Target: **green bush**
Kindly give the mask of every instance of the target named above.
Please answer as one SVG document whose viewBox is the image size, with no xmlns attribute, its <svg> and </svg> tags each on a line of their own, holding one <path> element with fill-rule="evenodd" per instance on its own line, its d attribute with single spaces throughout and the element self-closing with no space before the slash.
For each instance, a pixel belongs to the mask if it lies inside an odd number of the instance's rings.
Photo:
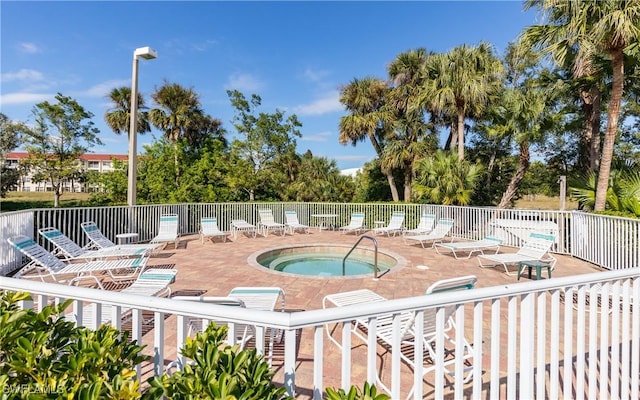
<svg viewBox="0 0 640 400">
<path fill-rule="evenodd" d="M 387 400 L 391 398 L 385 394 L 378 394 L 375 386 L 365 381 L 364 387 L 362 389 L 352 386 L 348 392 L 343 389 L 336 390 L 332 388 L 326 388 L 326 400 Z"/>
<path fill-rule="evenodd" d="M 255 349 L 238 351 L 238 346 L 230 346 L 225 344 L 225 339 L 228 327 L 224 326 L 217 326 L 212 323 L 204 332 L 200 333 L 193 339 L 188 339 L 182 350 L 182 355 L 194 362 L 186 364 L 182 370 L 171 375 L 165 374 L 161 377 L 155 377 L 150 380 L 151 388 L 145 392 L 143 399 L 158 399 L 163 396 L 173 399 L 236 399 L 240 400 L 259 399 L 269 400 L 287 398 L 285 388 L 275 386 L 271 382 L 274 373 Z"/>
<path fill-rule="evenodd" d="M 27 293 L 2 292 L 0 298 L 0 388 L 4 389 L 1 398 L 57 398 L 61 397 L 91 399 L 137 399 L 141 396 L 135 370 L 136 365 L 148 359 L 140 354 L 143 347 L 129 341 L 128 336 L 109 326 L 102 326 L 96 331 L 76 326 L 71 322 L 65 320 L 62 314 L 71 301 L 55 306 L 45 306 L 41 312 L 19 309 L 17 302 L 31 299 Z"/>
<path fill-rule="evenodd" d="M 64 311 L 72 301 L 44 307 L 40 312 L 20 309 L 18 302 L 32 299 L 27 293 L 0 292 L 0 389 L 0 399 L 28 399 L 64 398 L 99 399 L 223 399 L 252 400 L 288 399 L 285 388 L 272 384 L 274 373 L 255 349 L 239 351 L 238 346 L 225 345 L 227 327 L 211 324 L 206 330 L 185 343 L 181 354 L 194 361 L 170 376 L 166 374 L 148 379 L 149 387 L 144 393 L 140 393 L 140 384 L 136 377 L 135 366 L 150 359 L 140 354 L 144 347 L 129 341 L 127 332 L 122 333 L 110 326 L 104 325 L 95 330 L 79 327 L 64 319 Z M 388 396 L 376 393 L 376 386 L 365 383 L 363 390 L 352 386 L 348 392 L 327 388 L 325 395 L 328 400 L 388 400 Z"/>
</svg>

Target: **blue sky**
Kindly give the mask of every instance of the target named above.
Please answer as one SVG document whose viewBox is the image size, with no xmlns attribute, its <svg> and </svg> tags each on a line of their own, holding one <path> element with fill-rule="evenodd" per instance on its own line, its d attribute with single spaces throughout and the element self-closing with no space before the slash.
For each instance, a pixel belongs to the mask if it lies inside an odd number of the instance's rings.
<svg viewBox="0 0 640 400">
<path fill-rule="evenodd" d="M 92 152 L 127 154 L 127 136 L 114 134 L 106 125 L 103 117 L 109 106 L 106 95 L 112 88 L 131 85 L 132 54 L 137 47 L 150 46 L 158 52 L 158 58 L 150 61 L 141 60 L 139 66 L 139 89 L 149 105 L 153 105 L 148 95 L 165 81 L 192 88 L 199 94 L 205 112 L 222 121 L 231 138 L 235 131 L 231 123 L 234 113 L 225 90 L 237 89 L 248 97 L 253 93 L 262 96 L 260 111 L 271 113 L 277 108 L 298 116 L 303 125 L 298 145 L 299 154 L 310 148 L 314 155 L 335 159 L 340 169 L 359 167 L 375 155 L 370 143 L 343 146 L 338 143 L 338 124 L 345 111 L 338 100 L 340 87 L 355 78 L 373 77 L 387 78 L 386 66 L 401 52 L 420 47 L 437 52 L 445 52 L 461 44 L 472 45 L 484 41 L 494 44 L 499 55 L 523 28 L 536 22 L 534 11 L 524 12 L 521 1 L 323 2 L 176 2 L 160 1 L 124 2 L 31 2 L 3 0 L 0 5 L 1 27 L 1 88 L 0 111 L 13 120 L 30 122 L 33 105 L 45 100 L 51 101 L 57 92 L 73 98 L 94 115 L 93 121 L 100 130 L 104 146 L 93 147 Z M 160 132 L 154 131 L 138 138 L 139 148 L 160 136 Z"/>
</svg>

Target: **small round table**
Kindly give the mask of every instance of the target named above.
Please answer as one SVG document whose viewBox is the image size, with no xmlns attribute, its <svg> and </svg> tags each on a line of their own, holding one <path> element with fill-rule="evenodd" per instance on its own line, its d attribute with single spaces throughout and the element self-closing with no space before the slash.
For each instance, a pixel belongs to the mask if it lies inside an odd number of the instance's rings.
<svg viewBox="0 0 640 400">
<path fill-rule="evenodd" d="M 122 244 L 123 240 L 125 240 L 125 244 L 131 242 L 139 236 L 138 233 L 122 233 L 116 235 L 117 240 L 119 245 Z"/>
<path fill-rule="evenodd" d="M 320 219 L 320 222 L 318 226 L 318 230 L 320 231 L 326 227 L 331 230 L 332 230 L 336 229 L 335 228 L 333 221 L 339 216 L 336 214 L 313 214 L 310 216 L 316 218 Z"/>
<path fill-rule="evenodd" d="M 384 221 L 374 221 L 374 233 L 376 233 L 378 232 L 380 228 L 384 228 L 386 226 L 386 222 Z"/>
</svg>

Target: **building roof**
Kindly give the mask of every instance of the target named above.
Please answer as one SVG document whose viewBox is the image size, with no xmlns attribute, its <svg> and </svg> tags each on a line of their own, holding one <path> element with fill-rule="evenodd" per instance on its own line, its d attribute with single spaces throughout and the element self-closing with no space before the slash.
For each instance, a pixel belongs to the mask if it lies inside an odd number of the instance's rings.
<svg viewBox="0 0 640 400">
<path fill-rule="evenodd" d="M 121 161 L 128 161 L 128 155 L 124 154 L 102 154 L 86 153 L 79 156 L 80 160 L 87 161 L 110 161 L 114 158 Z M 6 157 L 7 160 L 18 159 L 18 160 L 28 158 L 28 152 L 9 152 Z"/>
</svg>

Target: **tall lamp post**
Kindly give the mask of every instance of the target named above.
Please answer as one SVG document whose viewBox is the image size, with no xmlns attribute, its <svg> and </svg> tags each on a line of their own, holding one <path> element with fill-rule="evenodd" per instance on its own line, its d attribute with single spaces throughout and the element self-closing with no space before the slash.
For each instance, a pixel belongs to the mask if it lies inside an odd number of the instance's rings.
<svg viewBox="0 0 640 400">
<path fill-rule="evenodd" d="M 132 80 L 129 137 L 128 162 L 128 191 L 127 200 L 130 207 L 136 205 L 136 186 L 137 164 L 137 124 L 138 104 L 137 100 L 138 94 L 138 63 L 139 57 L 148 60 L 157 58 L 157 52 L 153 49 L 149 47 L 136 48 L 133 54 Z"/>
</svg>

